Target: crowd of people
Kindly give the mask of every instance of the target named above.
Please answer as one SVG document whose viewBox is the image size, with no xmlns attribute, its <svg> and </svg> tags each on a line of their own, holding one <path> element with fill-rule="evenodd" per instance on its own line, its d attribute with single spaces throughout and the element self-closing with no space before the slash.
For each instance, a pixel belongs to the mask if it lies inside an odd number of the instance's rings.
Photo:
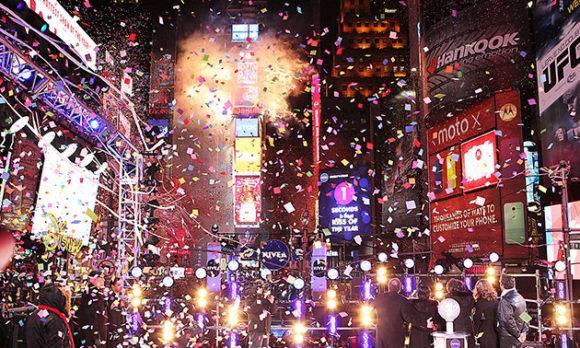
<svg viewBox="0 0 580 348">
<path fill-rule="evenodd" d="M 49 282 L 40 290 L 35 310 L 26 318 L 24 325 L 24 341 L 27 348 L 121 347 L 127 340 L 127 299 L 123 293 L 122 279 L 112 279 L 105 288 L 105 279 L 95 272 L 89 276 L 87 287 L 72 306 L 70 288 Z M 451 278 L 446 285 L 447 298 L 454 299 L 459 304 L 460 312 L 454 323 L 454 331 L 469 334 L 467 348 L 492 348 L 519 348 L 526 339 L 528 328 L 526 318 L 526 303 L 515 287 L 515 279 L 504 274 L 500 280 L 501 295 L 484 278 L 477 282 L 472 292 L 468 290 L 463 281 Z M 431 347 L 433 343 L 432 331 L 445 329 L 445 322 L 438 313 L 438 302 L 430 298 L 433 293 L 427 284 L 419 284 L 413 297 L 408 299 L 401 294 L 401 281 L 395 277 L 388 282 L 387 292 L 377 294 L 374 300 L 377 327 L 374 348 L 402 348 L 406 346 L 416 348 Z M 255 280 L 245 293 L 242 307 L 247 316 L 247 337 L 243 344 L 249 348 L 271 347 L 273 343 L 270 339 L 272 332 L 272 319 L 277 307 L 275 297 L 267 283 Z"/>
<path fill-rule="evenodd" d="M 480 348 L 519 348 L 526 339 L 529 324 L 525 321 L 526 305 L 525 299 L 516 290 L 514 277 L 503 275 L 500 281 L 501 293 L 499 297 L 494 287 L 487 280 L 482 279 L 477 282 L 473 292 L 469 291 L 464 282 L 457 279 L 450 279 L 446 285 L 447 297 L 457 301 L 460 309 L 459 316 L 453 321 L 455 331 L 469 334 L 467 348 L 474 348 L 478 342 Z M 438 302 L 430 298 L 432 291 L 426 284 L 419 284 L 416 293 L 416 298 L 408 299 L 401 295 L 401 281 L 396 278 L 389 280 L 387 292 L 376 296 L 375 305 L 377 313 L 376 348 L 405 348 L 405 337 L 409 334 L 409 347 L 418 348 L 427 348 L 432 346 L 433 340 L 431 333 L 436 329 L 443 330 L 445 322 L 438 313 Z M 410 325 L 410 332 L 406 330 Z"/>
</svg>

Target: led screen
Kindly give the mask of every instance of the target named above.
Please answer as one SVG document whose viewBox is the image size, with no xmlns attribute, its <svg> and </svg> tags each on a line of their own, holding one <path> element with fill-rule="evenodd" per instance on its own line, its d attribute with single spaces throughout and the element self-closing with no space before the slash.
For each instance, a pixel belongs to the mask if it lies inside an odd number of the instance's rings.
<svg viewBox="0 0 580 348">
<path fill-rule="evenodd" d="M 32 234 L 44 240 L 46 244 L 58 241 L 61 248 L 71 251 L 80 244 L 88 246 L 92 222 L 95 217 L 94 212 L 98 187 L 98 177 L 89 171 L 76 165 L 65 158 L 54 148 L 48 147 L 45 152 L 45 157 L 39 189 L 35 212 L 33 219 Z"/>
</svg>

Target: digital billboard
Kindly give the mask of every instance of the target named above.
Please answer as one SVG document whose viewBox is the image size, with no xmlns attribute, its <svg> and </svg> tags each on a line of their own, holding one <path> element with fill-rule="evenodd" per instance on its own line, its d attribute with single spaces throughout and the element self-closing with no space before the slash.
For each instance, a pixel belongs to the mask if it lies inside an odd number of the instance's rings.
<svg viewBox="0 0 580 348">
<path fill-rule="evenodd" d="M 535 16 L 536 34 L 538 38 L 537 61 L 537 76 L 539 105 L 541 129 L 542 161 L 545 166 L 557 165 L 562 160 L 567 160 L 571 162 L 571 177 L 580 177 L 580 160 L 576 154 L 580 151 L 580 30 L 580 1 L 564 0 L 558 2 L 541 0 L 535 5 Z"/>
<path fill-rule="evenodd" d="M 258 138 L 235 138 L 235 145 L 234 171 L 236 175 L 246 175 L 250 174 L 259 175 L 261 167 L 261 138 L 257 137 Z"/>
<path fill-rule="evenodd" d="M 235 135 L 237 138 L 248 137 L 259 137 L 260 133 L 259 132 L 259 117 L 235 117 Z"/>
<path fill-rule="evenodd" d="M 467 191 L 495 184 L 499 181 L 496 174 L 497 170 L 497 149 L 495 130 L 461 144 L 461 159 L 464 191 Z"/>
<path fill-rule="evenodd" d="M 240 228 L 259 227 L 260 223 L 261 209 L 261 181 L 259 176 L 235 176 L 234 181 L 234 223 L 236 228 Z"/>
<path fill-rule="evenodd" d="M 544 208 L 546 231 L 547 259 L 550 263 L 560 260 L 565 260 L 563 248 L 562 217 L 562 204 L 549 206 Z M 575 263 L 572 267 L 573 279 L 580 279 L 580 241 L 571 241 L 570 258 L 570 262 Z M 569 228 L 574 229 L 580 229 L 580 201 L 576 201 L 568 204 L 568 214 Z M 564 272 L 556 272 L 556 278 L 560 279 L 564 278 Z"/>
<path fill-rule="evenodd" d="M 340 239 L 351 240 L 358 235 L 362 236 L 371 234 L 371 200 L 372 186 L 366 168 L 362 167 L 354 170 L 336 170 L 322 171 L 319 176 L 320 186 L 319 209 L 320 219 L 320 224 L 324 229 L 328 229 L 331 234 L 331 238 Z"/>
<path fill-rule="evenodd" d="M 512 87 L 520 79 L 525 79 L 529 65 L 527 54 L 530 44 L 528 25 L 528 14 L 527 1 L 515 0 L 476 0 L 473 5 L 445 18 L 427 29 L 425 37 L 426 73 L 430 111 L 437 110 L 448 102 L 454 102 L 469 98 L 480 93 L 485 94 L 502 89 Z"/>
<path fill-rule="evenodd" d="M 74 253 L 83 245 L 88 245 L 93 221 L 98 187 L 98 176 L 62 157 L 57 150 L 49 146 L 46 150 L 44 156 L 44 162 L 32 228 L 32 234 L 45 242 L 49 247 L 58 244 L 62 248 Z"/>
</svg>

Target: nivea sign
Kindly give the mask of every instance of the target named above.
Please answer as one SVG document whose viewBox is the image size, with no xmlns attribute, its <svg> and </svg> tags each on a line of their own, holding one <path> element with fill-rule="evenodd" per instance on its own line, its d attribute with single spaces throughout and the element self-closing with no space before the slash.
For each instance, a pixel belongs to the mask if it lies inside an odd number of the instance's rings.
<svg viewBox="0 0 580 348">
<path fill-rule="evenodd" d="M 290 251 L 287 245 L 283 241 L 279 240 L 269 240 L 266 244 L 261 250 L 260 254 L 262 263 L 262 265 L 272 271 L 275 271 L 285 267 L 289 263 L 290 257 Z"/>
</svg>

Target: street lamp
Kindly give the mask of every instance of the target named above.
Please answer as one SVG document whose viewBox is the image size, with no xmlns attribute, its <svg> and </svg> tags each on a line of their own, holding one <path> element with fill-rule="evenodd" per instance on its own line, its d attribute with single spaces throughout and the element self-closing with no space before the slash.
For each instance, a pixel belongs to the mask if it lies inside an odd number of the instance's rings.
<svg viewBox="0 0 580 348">
<path fill-rule="evenodd" d="M 304 343 L 305 337 L 307 330 L 307 329 L 303 323 L 299 321 L 298 321 L 293 324 L 292 331 L 292 337 L 295 344 L 300 346 Z"/>
</svg>

